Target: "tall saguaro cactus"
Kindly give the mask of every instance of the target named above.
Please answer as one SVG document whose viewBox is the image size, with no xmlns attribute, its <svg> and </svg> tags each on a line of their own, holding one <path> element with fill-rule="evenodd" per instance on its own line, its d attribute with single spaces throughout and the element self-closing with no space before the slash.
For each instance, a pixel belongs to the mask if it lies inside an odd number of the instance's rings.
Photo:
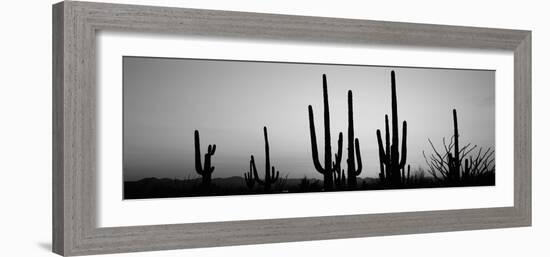
<svg viewBox="0 0 550 257">
<path fill-rule="evenodd" d="M 312 157 L 315 169 L 324 176 L 324 186 L 325 190 L 331 190 L 333 187 L 333 173 L 341 165 L 342 139 L 343 136 L 341 132 L 339 133 L 338 146 L 335 163 L 332 160 L 330 121 L 328 95 L 326 75 L 323 73 L 323 95 L 324 117 L 324 135 L 325 139 L 324 164 L 324 168 L 321 164 L 319 157 L 317 143 L 314 120 L 313 110 L 311 105 L 308 106 L 309 118 L 310 132 L 312 151 Z"/>
<path fill-rule="evenodd" d="M 216 149 L 216 145 L 208 145 L 207 152 L 204 156 L 204 168 L 201 163 L 200 142 L 199 133 L 196 129 L 194 133 L 195 157 L 195 168 L 197 173 L 202 176 L 202 185 L 206 187 L 210 186 L 211 179 L 211 175 L 215 169 L 212 165 L 211 159 L 214 154 Z"/>
<path fill-rule="evenodd" d="M 269 143 L 268 138 L 267 129 L 264 125 L 263 132 L 264 130 L 265 153 L 265 176 L 263 182 L 259 177 L 255 163 L 254 157 L 255 156 L 251 155 L 250 168 L 254 176 L 255 181 L 259 184 L 264 186 L 265 191 L 271 191 L 271 185 L 277 181 L 279 177 L 279 171 L 275 171 L 275 167 L 270 165 Z"/>
<path fill-rule="evenodd" d="M 347 158 L 348 185 L 353 188 L 357 185 L 356 177 L 361 174 L 362 168 L 362 163 L 359 143 L 359 139 L 355 138 L 354 132 L 353 109 L 353 99 L 352 92 L 350 89 L 348 92 L 348 160 Z M 355 162 L 355 155 L 357 158 L 357 167 L 356 169 Z"/>
<path fill-rule="evenodd" d="M 398 185 L 402 184 L 401 171 L 406 166 L 407 148 L 406 142 L 407 138 L 407 122 L 403 120 L 403 126 L 402 131 L 403 135 L 401 153 L 399 151 L 398 121 L 397 106 L 396 84 L 395 81 L 395 72 L 391 70 L 391 106 L 392 130 L 391 147 L 390 144 L 390 140 L 388 120 L 388 115 L 385 116 L 386 140 L 386 145 L 385 150 L 383 144 L 380 130 L 376 130 L 379 150 L 380 166 L 381 164 L 380 171 L 381 169 L 380 177 L 387 183 L 391 185 Z"/>
<path fill-rule="evenodd" d="M 453 137 L 454 143 L 453 141 L 454 149 L 454 155 L 451 153 L 448 154 L 448 161 L 449 177 L 448 179 L 452 182 L 458 182 L 460 179 L 460 170 L 461 162 L 459 154 L 459 136 L 458 129 L 457 114 L 456 109 L 453 109 L 453 113 L 454 133 Z M 465 166 L 468 171 L 468 160 L 466 159 L 466 160 Z"/>
</svg>

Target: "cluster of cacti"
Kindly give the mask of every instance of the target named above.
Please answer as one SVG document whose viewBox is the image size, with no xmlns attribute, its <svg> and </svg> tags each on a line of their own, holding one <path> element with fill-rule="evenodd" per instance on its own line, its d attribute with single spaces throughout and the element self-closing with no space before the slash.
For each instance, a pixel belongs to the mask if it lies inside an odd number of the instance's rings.
<svg viewBox="0 0 550 257">
<path fill-rule="evenodd" d="M 323 73 L 323 95 L 324 117 L 324 131 L 325 141 L 324 162 L 324 166 L 320 163 L 319 157 L 315 127 L 314 120 L 313 109 L 311 105 L 308 106 L 309 120 L 312 154 L 313 163 L 316 170 L 323 175 L 324 181 L 323 181 L 325 190 L 333 190 L 333 178 L 334 174 L 341 165 L 342 151 L 342 139 L 343 135 L 340 131 L 338 141 L 338 145 L 335 162 L 332 161 L 332 151 L 331 140 L 330 121 L 329 106 L 327 84 L 326 75 Z"/>
<path fill-rule="evenodd" d="M 358 189 L 357 178 L 361 173 L 363 168 L 359 142 L 359 139 L 355 137 L 353 104 L 353 93 L 349 89 L 347 94 L 348 112 L 347 150 L 347 169 L 342 168 L 343 132 L 338 132 L 337 148 L 334 156 L 331 143 L 330 114 L 327 80 L 325 73 L 322 77 L 323 95 L 324 142 L 324 160 L 322 164 L 319 155 L 313 109 L 311 105 L 308 106 L 309 125 L 311 142 L 312 157 L 315 170 L 323 175 L 323 190 L 328 191 L 335 189 Z M 407 163 L 407 121 L 402 121 L 402 137 L 400 143 L 395 71 L 391 71 L 391 136 L 390 132 L 390 120 L 388 114 L 385 115 L 385 143 L 379 128 L 376 132 L 379 154 L 379 160 L 380 168 L 379 177 L 382 184 L 389 187 L 403 186 L 418 180 L 415 175 L 411 178 L 411 168 Z M 457 112 L 453 109 L 454 132 L 450 145 L 443 140 L 445 149 L 444 154 L 439 154 L 429 139 L 428 140 L 436 153 L 429 158 L 424 155 L 430 169 L 430 173 L 437 179 L 452 183 L 463 181 L 487 172 L 494 172 L 494 151 L 489 148 L 484 152 L 480 147 L 477 156 L 465 157 L 477 147 L 470 144 L 460 148 L 459 141 Z M 279 179 L 279 173 L 270 162 L 270 150 L 267 129 L 264 125 L 265 163 L 265 174 L 263 179 L 258 175 L 254 155 L 250 155 L 249 170 L 244 173 L 244 181 L 247 188 L 253 190 L 256 184 L 262 186 L 267 193 L 274 189 L 283 188 L 287 178 Z M 201 163 L 199 132 L 195 129 L 195 164 L 197 173 L 202 176 L 202 186 L 209 186 L 214 169 L 211 159 L 215 152 L 217 145 L 208 145 L 207 152 L 204 156 L 204 168 Z M 301 181 L 300 188 L 308 188 L 310 184 L 309 179 L 305 178 Z M 363 181 L 362 189 L 367 183 Z M 438 171 L 442 178 L 437 175 Z"/>
<path fill-rule="evenodd" d="M 391 146 L 390 143 L 390 139 L 388 119 L 388 115 L 385 115 L 385 139 L 386 141 L 385 148 L 382 140 L 381 133 L 379 129 L 376 131 L 379 150 L 380 170 L 379 176 L 381 181 L 386 184 L 395 186 L 403 184 L 402 174 L 406 164 L 407 152 L 407 122 L 403 121 L 402 129 L 403 133 L 401 149 L 401 154 L 399 150 L 398 119 L 397 108 L 396 81 L 395 83 L 395 72 L 391 70 L 391 99 L 392 131 Z"/>
<path fill-rule="evenodd" d="M 279 178 L 279 171 L 275 171 L 275 167 L 270 164 L 269 142 L 268 139 L 267 129 L 264 125 L 263 132 L 264 132 L 265 154 L 265 175 L 264 180 L 261 180 L 258 174 L 254 157 L 255 156 L 251 155 L 250 164 L 250 169 L 249 174 L 252 173 L 256 182 L 260 185 L 264 186 L 265 191 L 271 191 L 272 186 Z"/>
<path fill-rule="evenodd" d="M 342 188 L 347 187 L 355 188 L 357 184 L 357 176 L 362 172 L 362 163 L 360 151 L 359 140 L 355 137 L 353 111 L 353 97 L 351 89 L 348 92 L 348 140 L 347 179 L 344 171 L 341 166 L 342 154 L 342 132 L 339 133 L 338 141 L 337 152 L 334 156 L 336 160 L 332 161 L 331 133 L 330 128 L 330 118 L 326 75 L 323 74 L 323 95 L 324 117 L 325 149 L 324 156 L 325 154 L 324 167 L 321 164 L 319 158 L 316 135 L 314 120 L 313 110 L 311 105 L 308 106 L 312 154 L 314 165 L 317 171 L 323 175 L 324 179 L 324 186 L 325 190 L 330 190 L 334 188 Z M 356 157 L 357 159 L 357 168 L 356 165 Z"/>
<path fill-rule="evenodd" d="M 451 141 L 448 145 L 443 138 L 444 153 L 439 153 L 429 138 L 428 140 L 434 152 L 429 158 L 424 152 L 423 154 L 429 168 L 429 172 L 436 179 L 448 184 L 456 184 L 466 182 L 473 182 L 477 177 L 486 173 L 494 172 L 494 151 L 489 148 L 484 150 L 480 146 L 476 156 L 468 155 L 478 148 L 476 145 L 467 144 L 461 148 L 459 142 L 458 121 L 456 109 L 453 109 L 453 135 Z"/>
<path fill-rule="evenodd" d="M 216 150 L 216 145 L 208 145 L 207 152 L 204 156 L 204 167 L 202 166 L 201 161 L 200 139 L 198 130 L 195 130 L 194 135 L 195 157 L 195 168 L 197 173 L 202 176 L 202 185 L 206 187 L 210 186 L 212 174 L 215 168 L 212 165 L 211 159 L 214 154 Z"/>
</svg>

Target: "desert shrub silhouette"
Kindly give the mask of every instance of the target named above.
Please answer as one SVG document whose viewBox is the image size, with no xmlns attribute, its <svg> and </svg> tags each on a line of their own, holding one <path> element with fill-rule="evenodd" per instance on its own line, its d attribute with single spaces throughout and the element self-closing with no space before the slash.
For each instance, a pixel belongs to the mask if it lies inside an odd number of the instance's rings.
<svg viewBox="0 0 550 257">
<path fill-rule="evenodd" d="M 436 179 L 440 182 L 447 185 L 464 185 L 487 184 L 494 184 L 494 173 L 495 169 L 494 160 L 494 151 L 490 147 L 486 149 L 469 143 L 462 147 L 459 144 L 459 139 L 457 111 L 453 108 L 453 136 L 448 144 L 443 137 L 443 144 L 444 150 L 440 153 L 435 147 L 432 141 L 428 139 L 433 152 L 429 157 L 423 150 L 424 157 L 428 167 L 428 172 Z M 471 155 L 476 149 L 477 149 L 477 154 Z"/>
</svg>

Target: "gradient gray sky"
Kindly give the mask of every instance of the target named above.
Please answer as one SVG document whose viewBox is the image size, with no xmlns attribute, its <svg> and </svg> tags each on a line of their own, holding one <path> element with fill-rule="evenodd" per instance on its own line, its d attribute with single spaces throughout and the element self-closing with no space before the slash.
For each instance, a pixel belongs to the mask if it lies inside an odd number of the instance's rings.
<svg viewBox="0 0 550 257">
<path fill-rule="evenodd" d="M 408 124 L 408 162 L 413 170 L 426 166 L 422 154 L 423 149 L 430 153 L 429 138 L 440 147 L 442 138 L 452 136 L 452 109 L 457 108 L 462 143 L 471 142 L 480 146 L 495 148 L 495 71 L 337 65 L 155 58 L 123 57 L 124 119 L 124 181 L 135 180 L 147 177 L 165 177 L 172 178 L 197 177 L 194 168 L 193 132 L 196 128 L 200 131 L 202 155 L 208 144 L 217 144 L 217 150 L 213 158 L 213 164 L 216 168 L 213 177 L 241 176 L 249 167 L 249 156 L 254 153 L 259 171 L 263 173 L 264 158 L 263 125 L 268 127 L 272 164 L 286 176 L 323 178 L 314 168 L 312 163 L 307 108 L 309 104 L 313 106 L 320 152 L 324 145 L 322 97 L 322 74 L 327 74 L 333 145 L 335 150 L 338 131 L 344 132 L 344 161 L 347 157 L 345 144 L 347 135 L 347 90 L 352 89 L 354 100 L 355 135 L 360 141 L 364 169 L 360 177 L 377 177 L 379 168 L 376 129 L 384 129 L 384 115 L 390 113 L 390 71 L 395 69 L 401 138 L 401 121 L 406 120 Z"/>
</svg>

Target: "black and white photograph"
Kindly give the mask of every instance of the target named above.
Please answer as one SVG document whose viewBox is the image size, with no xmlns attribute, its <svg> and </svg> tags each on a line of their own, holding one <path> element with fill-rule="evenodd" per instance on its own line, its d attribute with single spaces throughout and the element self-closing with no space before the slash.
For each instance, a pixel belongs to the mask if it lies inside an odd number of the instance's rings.
<svg viewBox="0 0 550 257">
<path fill-rule="evenodd" d="M 124 199 L 295 193 L 481 186 L 495 186 L 495 71 L 420 67 L 392 67 L 338 64 L 269 62 L 241 60 L 217 60 L 124 56 L 123 61 L 123 161 Z"/>
<path fill-rule="evenodd" d="M 550 77 L 548 73 L 550 50 L 550 31 L 547 1 L 419 1 L 209 0 L 193 1 L 171 0 L 28 0 L 3 2 L 1 116 L 2 205 L 0 257 L 104 256 L 131 257 L 338 257 L 343 254 L 360 256 L 453 257 L 506 256 L 549 257 L 550 176 L 547 153 L 550 145 Z"/>
</svg>

